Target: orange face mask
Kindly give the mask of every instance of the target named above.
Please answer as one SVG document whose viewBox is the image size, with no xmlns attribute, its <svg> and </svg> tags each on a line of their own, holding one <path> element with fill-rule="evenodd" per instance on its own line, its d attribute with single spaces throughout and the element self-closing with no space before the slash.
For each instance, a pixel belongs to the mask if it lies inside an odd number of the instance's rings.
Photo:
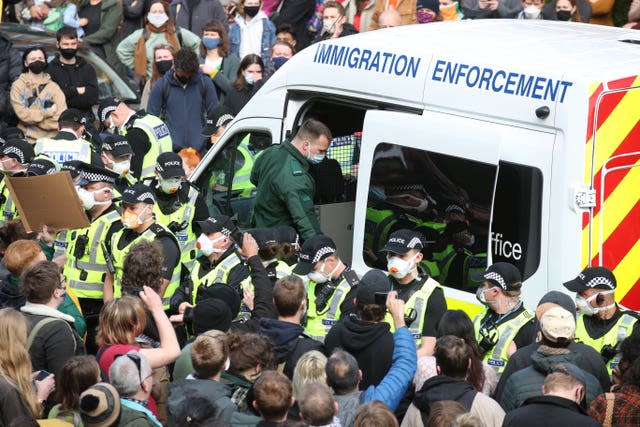
<svg viewBox="0 0 640 427">
<path fill-rule="evenodd" d="M 458 11 L 458 2 L 457 2 L 452 3 L 452 4 L 444 6 L 440 6 L 439 10 L 442 17 L 444 21 L 452 21 L 457 19 Z"/>
</svg>

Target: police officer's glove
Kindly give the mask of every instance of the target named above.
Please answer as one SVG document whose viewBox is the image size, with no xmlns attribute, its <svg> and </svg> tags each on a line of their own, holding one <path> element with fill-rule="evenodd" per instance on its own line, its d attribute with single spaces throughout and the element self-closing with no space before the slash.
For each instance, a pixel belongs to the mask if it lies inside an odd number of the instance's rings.
<svg viewBox="0 0 640 427">
<path fill-rule="evenodd" d="M 601 350 L 601 355 L 606 363 L 608 362 L 615 357 L 618 352 L 618 350 L 617 346 L 605 345 Z"/>
<path fill-rule="evenodd" d="M 186 221 L 183 221 L 179 223 L 175 221 L 173 221 L 168 224 L 167 228 L 174 233 L 180 232 L 180 231 L 184 230 L 187 226 L 188 225 Z"/>
</svg>

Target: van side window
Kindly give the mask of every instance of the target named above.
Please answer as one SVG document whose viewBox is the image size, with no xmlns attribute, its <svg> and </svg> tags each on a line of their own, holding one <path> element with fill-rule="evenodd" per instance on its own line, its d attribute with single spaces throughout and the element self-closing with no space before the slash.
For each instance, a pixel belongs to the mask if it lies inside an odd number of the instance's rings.
<svg viewBox="0 0 640 427">
<path fill-rule="evenodd" d="M 251 170 L 256 159 L 261 155 L 262 151 L 271 145 L 272 139 L 270 133 L 261 130 L 249 132 L 245 130 L 236 134 L 227 140 L 227 144 L 223 150 L 219 152 L 209 166 L 206 172 L 201 175 L 197 182 L 211 215 L 225 214 L 233 218 L 241 229 L 250 228 L 251 219 L 256 190 L 250 180 Z"/>
<path fill-rule="evenodd" d="M 472 278 L 475 272 L 485 271 L 487 259 L 486 249 L 489 232 L 490 210 L 497 168 L 493 165 L 456 157 L 383 142 L 377 146 L 374 154 L 367 205 L 364 244 L 364 258 L 368 265 L 386 270 L 386 254 L 381 251 L 390 234 L 398 229 L 407 228 L 419 231 L 423 234 L 426 245 L 423 251 L 424 258 L 419 267 L 443 285 L 475 293 L 479 283 Z"/>
<path fill-rule="evenodd" d="M 521 272 L 525 280 L 535 273 L 539 265 L 541 244 L 540 240 L 541 230 L 542 194 L 543 179 L 541 171 L 537 168 L 501 161 L 499 165 L 499 171 L 495 196 L 490 244 L 493 262 L 505 261 L 516 265 Z"/>
</svg>

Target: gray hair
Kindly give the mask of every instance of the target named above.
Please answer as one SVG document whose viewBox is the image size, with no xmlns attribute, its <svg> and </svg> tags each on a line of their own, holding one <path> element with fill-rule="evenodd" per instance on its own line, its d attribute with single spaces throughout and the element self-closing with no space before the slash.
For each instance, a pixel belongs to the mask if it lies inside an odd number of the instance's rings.
<svg viewBox="0 0 640 427">
<path fill-rule="evenodd" d="M 115 358 L 109 370 L 109 378 L 111 383 L 122 397 L 130 397 L 136 394 L 140 388 L 143 381 L 152 374 L 152 370 L 147 359 L 142 353 L 135 351 L 131 351 L 126 354 Z M 140 362 L 140 370 L 135 361 L 136 357 Z"/>
</svg>

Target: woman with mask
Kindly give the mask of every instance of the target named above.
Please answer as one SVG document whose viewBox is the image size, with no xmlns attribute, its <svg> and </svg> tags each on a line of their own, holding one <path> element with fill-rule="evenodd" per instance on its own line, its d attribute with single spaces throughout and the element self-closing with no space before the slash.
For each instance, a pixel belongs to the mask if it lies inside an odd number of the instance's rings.
<svg viewBox="0 0 640 427">
<path fill-rule="evenodd" d="M 551 4 L 555 9 L 556 20 L 560 21 L 581 22 L 587 22 L 583 18 L 578 8 L 576 0 L 556 0 L 551 2 Z M 546 14 L 544 11 L 543 14 L 546 18 Z"/>
<path fill-rule="evenodd" d="M 211 77 L 217 92 L 218 99 L 222 104 L 226 94 L 232 91 L 232 83 L 237 74 L 240 63 L 239 57 L 235 53 L 231 53 L 228 36 L 223 25 L 217 21 L 212 21 L 204 27 L 202 41 L 200 49 L 201 58 L 201 71 Z"/>
<path fill-rule="evenodd" d="M 197 53 L 200 45 L 200 38 L 186 29 L 176 27 L 170 17 L 167 4 L 160 0 L 154 0 L 151 4 L 146 19 L 145 27 L 136 31 L 120 42 L 116 50 L 119 59 L 126 67 L 133 70 L 135 75 L 143 81 L 152 78 L 152 66 L 154 62 L 154 47 L 159 44 L 168 44 L 176 51 L 183 47 L 189 48 Z"/>
<path fill-rule="evenodd" d="M 142 92 L 140 105 L 142 109 L 146 109 L 151 91 L 155 83 L 168 71 L 172 68 L 175 51 L 172 45 L 164 44 L 160 44 L 153 48 L 154 54 L 153 52 L 154 61 L 152 67 L 152 74 L 151 79 L 146 82 Z"/>
<path fill-rule="evenodd" d="M 23 132 L 27 140 L 32 144 L 39 138 L 56 136 L 58 128 L 58 118 L 63 111 L 67 109 L 64 93 L 45 71 L 47 66 L 47 56 L 43 47 L 38 45 L 27 48 L 22 55 L 23 69 L 22 73 L 16 81 L 11 85 L 10 98 L 11 104 L 19 120 L 18 128 Z"/>
<path fill-rule="evenodd" d="M 229 34 L 229 38 L 231 45 L 231 52 L 243 58 L 250 54 L 254 54 L 260 57 L 265 63 L 267 69 L 271 68 L 269 61 L 269 52 L 272 45 L 276 40 L 276 32 L 275 27 L 261 9 L 262 5 L 262 1 L 258 0 L 246 0 L 238 5 L 234 24 L 230 27 Z"/>
<path fill-rule="evenodd" d="M 271 53 L 271 62 L 273 65 L 274 71 L 276 71 L 284 65 L 295 53 L 295 48 L 286 41 L 278 41 L 272 46 Z"/>
<path fill-rule="evenodd" d="M 252 97 L 257 90 L 261 85 L 256 84 L 263 79 L 264 67 L 263 60 L 257 55 L 253 54 L 249 54 L 242 59 L 239 66 L 235 80 L 232 85 L 232 90 L 226 96 L 224 104 L 230 111 L 233 116 L 237 115 L 244 106 Z"/>
<path fill-rule="evenodd" d="M 521 273 L 514 265 L 504 262 L 497 262 L 488 267 L 477 279 L 484 280 L 476 293 L 477 299 L 487 308 L 474 318 L 474 328 L 478 344 L 484 361 L 493 367 L 499 377 L 504 370 L 510 356 L 518 349 L 535 342 L 536 331 L 535 314 L 525 308 L 520 298 L 522 283 Z"/>
<path fill-rule="evenodd" d="M 421 273 L 418 267 L 423 258 L 424 238 L 422 234 L 408 229 L 400 229 L 391 234 L 381 252 L 386 253 L 391 291 L 398 291 L 398 298 L 406 302 L 405 323 L 420 346 L 418 356 L 428 356 L 433 354 L 436 338 L 436 328 L 438 320 L 443 316 L 447 308 L 444 292 L 440 284 L 429 276 Z M 387 312 L 387 322 L 393 326 L 393 320 Z"/>
</svg>

